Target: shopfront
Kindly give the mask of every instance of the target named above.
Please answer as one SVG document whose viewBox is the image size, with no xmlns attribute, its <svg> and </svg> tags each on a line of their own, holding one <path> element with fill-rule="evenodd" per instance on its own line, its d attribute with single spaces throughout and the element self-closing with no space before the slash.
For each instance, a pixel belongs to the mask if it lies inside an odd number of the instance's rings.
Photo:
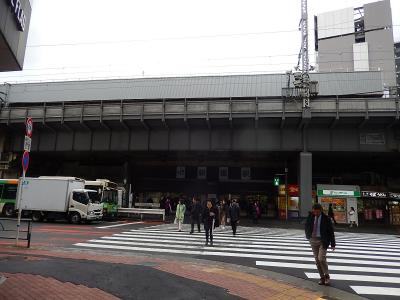
<svg viewBox="0 0 400 300">
<path fill-rule="evenodd" d="M 359 186 L 343 185 L 317 185 L 317 193 L 318 201 L 322 206 L 325 213 L 327 214 L 329 209 L 329 205 L 332 204 L 332 206 L 336 222 L 338 223 L 345 224 L 349 223 L 349 215 L 348 213 L 351 209 L 352 206 L 357 213 L 358 209 L 358 205 L 357 200 L 361 195 Z M 356 222 L 358 225 L 358 219 L 356 213 Z"/>
<path fill-rule="evenodd" d="M 375 191 L 362 191 L 361 193 L 362 197 L 359 201 L 359 207 L 361 207 L 361 211 L 360 218 L 363 223 L 368 224 L 385 224 L 400 225 L 400 193 L 387 192 Z"/>
<path fill-rule="evenodd" d="M 288 214 L 288 219 L 293 219 L 299 217 L 299 186 L 295 184 L 289 184 L 286 191 L 285 185 L 279 185 L 278 202 L 279 219 L 286 220 L 286 209 Z M 288 196 L 286 197 L 286 192 Z"/>
<path fill-rule="evenodd" d="M 362 198 L 359 199 L 359 203 L 360 212 L 359 216 L 361 223 L 370 224 L 387 224 L 390 222 L 389 213 L 389 197 L 387 192 L 367 191 L 362 191 L 361 194 Z"/>
<path fill-rule="evenodd" d="M 400 193 L 396 193 L 390 192 L 388 193 L 389 197 L 389 208 L 390 224 L 395 225 L 400 225 Z"/>
</svg>

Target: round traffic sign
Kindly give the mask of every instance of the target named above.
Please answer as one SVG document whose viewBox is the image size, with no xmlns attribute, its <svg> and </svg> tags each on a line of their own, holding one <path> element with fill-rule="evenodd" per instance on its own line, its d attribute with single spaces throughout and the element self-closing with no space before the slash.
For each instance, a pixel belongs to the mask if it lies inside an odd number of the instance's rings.
<svg viewBox="0 0 400 300">
<path fill-rule="evenodd" d="M 23 153 L 22 160 L 22 165 L 24 172 L 26 172 L 28 168 L 29 164 L 29 153 L 30 152 L 26 151 Z"/>
<path fill-rule="evenodd" d="M 30 118 L 27 118 L 26 123 L 26 134 L 29 138 L 30 137 L 32 136 L 33 128 L 33 122 L 32 118 L 28 117 Z"/>
</svg>

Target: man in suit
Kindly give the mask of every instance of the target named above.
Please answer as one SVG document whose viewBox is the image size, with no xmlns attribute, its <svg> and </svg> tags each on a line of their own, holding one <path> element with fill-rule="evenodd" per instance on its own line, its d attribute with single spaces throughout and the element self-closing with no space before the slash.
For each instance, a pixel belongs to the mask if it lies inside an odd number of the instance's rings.
<svg viewBox="0 0 400 300">
<path fill-rule="evenodd" d="M 333 252 L 336 246 L 335 239 L 334 231 L 331 219 L 323 213 L 321 204 L 314 204 L 312 208 L 312 213 L 308 216 L 305 227 L 305 231 L 306 237 L 309 241 L 312 248 L 318 271 L 320 275 L 319 285 L 330 285 L 330 279 L 327 261 L 326 259 L 327 251 L 328 247 L 331 246 Z"/>
<path fill-rule="evenodd" d="M 231 223 L 232 231 L 232 232 L 234 236 L 236 235 L 237 227 L 238 222 L 239 224 L 240 214 L 240 208 L 238 204 L 236 199 L 233 199 L 229 209 L 229 222 Z"/>
<path fill-rule="evenodd" d="M 193 234 L 194 232 L 194 227 L 196 222 L 197 226 L 198 232 L 201 232 L 200 228 L 201 218 L 201 216 L 200 218 L 202 208 L 200 203 L 199 202 L 195 197 L 193 197 L 191 210 L 190 215 L 191 213 L 191 229 L 190 234 Z"/>
</svg>

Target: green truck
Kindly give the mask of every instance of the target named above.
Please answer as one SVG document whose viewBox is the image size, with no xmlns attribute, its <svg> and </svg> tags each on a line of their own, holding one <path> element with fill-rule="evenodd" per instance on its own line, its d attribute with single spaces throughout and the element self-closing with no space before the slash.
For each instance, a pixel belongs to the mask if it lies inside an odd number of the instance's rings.
<svg viewBox="0 0 400 300">
<path fill-rule="evenodd" d="M 97 179 L 93 181 L 85 180 L 85 189 L 95 190 L 98 191 L 99 200 L 103 205 L 103 219 L 113 219 L 117 217 L 118 209 L 118 186 L 117 184 L 106 179 Z"/>
</svg>

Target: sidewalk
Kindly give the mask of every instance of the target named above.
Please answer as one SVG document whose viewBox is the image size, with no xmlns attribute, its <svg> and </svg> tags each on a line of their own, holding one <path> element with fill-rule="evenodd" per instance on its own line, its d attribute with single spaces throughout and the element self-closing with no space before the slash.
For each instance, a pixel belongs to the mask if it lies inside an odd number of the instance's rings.
<svg viewBox="0 0 400 300">
<path fill-rule="evenodd" d="M 0 299 L 6 299 L 131 299 L 252 299 L 256 300 L 267 299 L 285 300 L 292 299 L 306 300 L 329 299 L 364 299 L 355 295 L 329 287 L 321 287 L 313 282 L 289 276 L 258 269 L 185 257 L 148 255 L 110 252 L 84 251 L 72 249 L 47 250 L 37 249 L 28 249 L 0 246 L 0 276 L 6 277 L 4 281 L 0 280 Z"/>
</svg>

